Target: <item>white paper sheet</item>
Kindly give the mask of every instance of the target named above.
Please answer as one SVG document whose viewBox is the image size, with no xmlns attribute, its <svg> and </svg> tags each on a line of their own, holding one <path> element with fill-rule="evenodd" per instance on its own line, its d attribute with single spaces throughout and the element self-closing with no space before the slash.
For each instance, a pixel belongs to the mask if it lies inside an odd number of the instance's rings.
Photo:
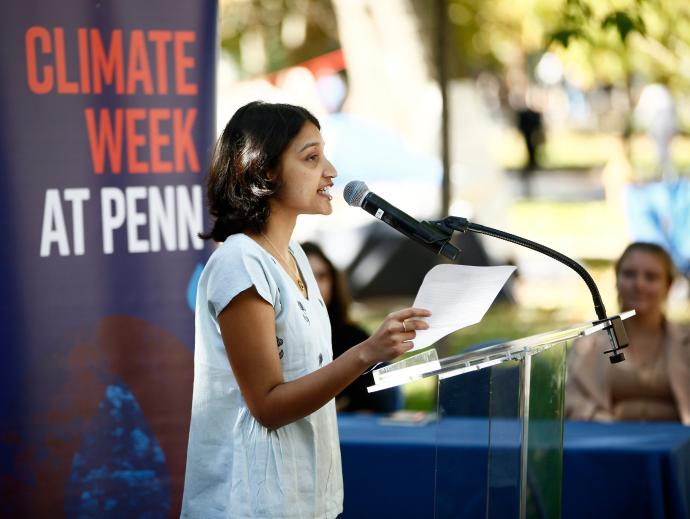
<svg viewBox="0 0 690 519">
<path fill-rule="evenodd" d="M 516 268 L 512 266 L 481 267 L 444 264 L 435 266 L 426 275 L 414 301 L 414 307 L 431 310 L 432 316 L 426 319 L 430 326 L 428 330 L 418 330 L 414 342 L 414 351 L 431 345 L 443 337 L 464 327 L 480 322 L 499 292 Z"/>
</svg>

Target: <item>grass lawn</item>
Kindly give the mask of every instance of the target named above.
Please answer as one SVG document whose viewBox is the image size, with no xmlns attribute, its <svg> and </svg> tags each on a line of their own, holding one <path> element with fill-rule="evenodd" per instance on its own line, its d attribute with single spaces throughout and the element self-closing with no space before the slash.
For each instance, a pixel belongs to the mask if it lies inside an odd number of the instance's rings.
<svg viewBox="0 0 690 519">
<path fill-rule="evenodd" d="M 609 133 L 589 132 L 562 129 L 547 132 L 541 155 L 542 166 L 547 169 L 586 169 L 604 166 L 611 157 L 619 138 L 616 134 Z M 653 141 L 644 134 L 634 134 L 630 140 L 631 162 L 640 179 L 651 178 L 656 174 L 655 167 L 657 160 L 656 150 Z M 513 128 L 505 128 L 500 144 L 497 148 L 497 159 L 500 165 L 506 169 L 520 169 L 526 160 L 526 151 L 519 132 Z M 678 170 L 686 172 L 690 170 L 690 137 L 685 135 L 677 135 L 671 143 L 671 157 Z"/>
<path fill-rule="evenodd" d="M 463 352 L 468 347 L 482 343 L 502 342 L 560 328 L 574 321 L 567 319 L 567 313 L 559 310 L 530 309 L 507 303 L 495 305 L 489 310 L 481 322 L 458 331 L 439 341 L 435 346 L 440 358 Z M 414 410 L 434 411 L 436 403 L 436 378 L 428 378 L 407 384 L 403 388 L 407 409 Z M 365 315 L 360 321 L 370 332 L 374 331 L 385 315 L 377 312 Z"/>
</svg>

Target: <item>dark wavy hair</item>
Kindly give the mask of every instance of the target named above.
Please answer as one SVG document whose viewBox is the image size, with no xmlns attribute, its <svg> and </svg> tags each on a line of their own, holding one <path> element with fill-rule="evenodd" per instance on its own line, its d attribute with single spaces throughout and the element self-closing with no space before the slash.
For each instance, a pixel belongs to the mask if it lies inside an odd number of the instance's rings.
<svg viewBox="0 0 690 519">
<path fill-rule="evenodd" d="M 210 214 L 213 222 L 211 232 L 199 234 L 201 238 L 222 242 L 230 235 L 249 230 L 255 232 L 263 232 L 270 213 L 268 200 L 280 189 L 279 165 L 281 156 L 289 144 L 300 131 L 306 122 L 310 122 L 320 129 L 319 121 L 307 110 L 301 107 L 287 104 L 277 104 L 255 101 L 240 108 L 231 118 L 215 146 L 207 180 L 207 190 Z"/>
</svg>

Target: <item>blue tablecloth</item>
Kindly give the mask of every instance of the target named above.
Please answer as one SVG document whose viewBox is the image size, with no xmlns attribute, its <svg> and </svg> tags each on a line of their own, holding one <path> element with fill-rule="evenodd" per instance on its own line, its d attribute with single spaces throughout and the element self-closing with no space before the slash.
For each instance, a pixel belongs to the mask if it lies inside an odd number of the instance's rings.
<svg viewBox="0 0 690 519">
<path fill-rule="evenodd" d="M 342 518 L 424 518 L 433 516 L 436 467 L 445 488 L 451 485 L 458 500 L 463 502 L 463 517 L 484 517 L 484 490 L 486 484 L 487 440 L 487 420 L 472 418 L 445 418 L 438 423 L 419 426 L 402 426 L 382 425 L 378 416 L 340 415 L 339 424 L 345 483 L 345 510 Z M 690 518 L 690 427 L 669 423 L 625 423 L 609 424 L 565 422 L 564 438 L 562 518 Z M 502 442 L 508 447 L 514 437 L 510 435 Z"/>
</svg>

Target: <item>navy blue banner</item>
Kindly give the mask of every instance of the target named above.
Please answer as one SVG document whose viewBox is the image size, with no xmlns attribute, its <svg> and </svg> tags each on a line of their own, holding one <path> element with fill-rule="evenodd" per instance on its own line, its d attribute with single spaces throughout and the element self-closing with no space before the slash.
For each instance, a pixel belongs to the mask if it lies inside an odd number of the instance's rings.
<svg viewBox="0 0 690 519">
<path fill-rule="evenodd" d="M 196 237 L 206 224 L 203 181 L 215 130 L 216 1 L 28 0 L 5 5 L 0 25 L 0 220 L 4 232 L 0 249 L 2 358 L 0 364 L 0 450 L 1 476 L 0 517 L 179 517 L 183 480 L 193 372 L 193 314 L 188 295 L 198 265 L 209 255 L 209 245 Z"/>
</svg>

